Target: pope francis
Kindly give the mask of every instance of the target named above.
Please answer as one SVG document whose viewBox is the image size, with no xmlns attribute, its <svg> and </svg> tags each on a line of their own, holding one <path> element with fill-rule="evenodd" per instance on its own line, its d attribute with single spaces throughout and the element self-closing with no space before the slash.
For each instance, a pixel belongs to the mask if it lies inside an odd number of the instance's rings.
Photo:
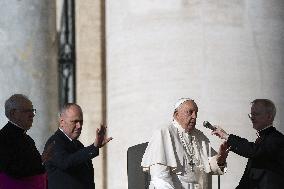
<svg viewBox="0 0 284 189">
<path fill-rule="evenodd" d="M 226 169 L 226 160 L 228 153 L 228 147 L 226 143 L 221 144 L 218 153 L 211 149 L 209 140 L 202 132 L 195 128 L 198 109 L 197 104 L 191 98 L 181 98 L 175 105 L 172 124 L 168 127 L 155 132 L 150 141 L 144 154 L 141 164 L 144 171 L 149 171 L 151 176 L 150 189 L 207 189 L 211 187 L 209 183 L 209 176 L 213 174 L 222 175 Z"/>
</svg>

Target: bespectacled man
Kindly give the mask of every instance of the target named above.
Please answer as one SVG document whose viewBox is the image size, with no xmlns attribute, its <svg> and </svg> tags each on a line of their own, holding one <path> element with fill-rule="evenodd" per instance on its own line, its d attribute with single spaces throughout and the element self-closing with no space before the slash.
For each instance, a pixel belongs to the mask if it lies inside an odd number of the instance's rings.
<svg viewBox="0 0 284 189">
<path fill-rule="evenodd" d="M 284 155 L 284 138 L 283 134 L 276 130 L 276 129 L 273 125 L 274 118 L 276 114 L 276 108 L 274 104 L 271 100 L 267 99 L 255 99 L 252 103 L 251 112 L 248 117 L 252 120 L 253 128 L 257 131 L 258 139 L 254 142 L 250 142 L 246 139 L 232 134 L 229 134 L 221 128 L 219 127 L 214 131 L 212 133 L 227 141 L 227 143 L 229 146 L 230 150 L 237 154 L 246 158 L 248 158 L 248 162 L 242 177 L 236 189 L 282 189 L 284 185 L 284 161 L 283 163 Z"/>
</svg>

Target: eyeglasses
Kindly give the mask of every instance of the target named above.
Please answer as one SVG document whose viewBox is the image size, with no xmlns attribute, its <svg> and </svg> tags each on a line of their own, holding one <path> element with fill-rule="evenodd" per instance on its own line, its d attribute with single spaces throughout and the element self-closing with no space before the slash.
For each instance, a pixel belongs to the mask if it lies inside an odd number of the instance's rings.
<svg viewBox="0 0 284 189">
<path fill-rule="evenodd" d="M 248 116 L 251 120 L 253 118 L 251 117 L 256 117 L 262 115 L 264 113 L 249 113 Z"/>
<path fill-rule="evenodd" d="M 36 109 L 16 109 L 24 113 L 33 113 L 35 116 L 36 112 Z"/>
</svg>

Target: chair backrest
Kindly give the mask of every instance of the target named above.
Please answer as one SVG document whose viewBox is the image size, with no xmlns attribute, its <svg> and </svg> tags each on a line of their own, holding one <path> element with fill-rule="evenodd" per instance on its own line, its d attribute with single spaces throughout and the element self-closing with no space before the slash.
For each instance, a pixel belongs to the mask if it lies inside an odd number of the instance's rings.
<svg viewBox="0 0 284 189">
<path fill-rule="evenodd" d="M 150 176 L 147 172 L 143 172 L 141 165 L 142 158 L 144 154 L 146 148 L 148 144 L 148 142 L 140 144 L 128 148 L 127 153 L 127 164 L 128 184 L 128 189 L 148 189 L 150 180 Z"/>
</svg>

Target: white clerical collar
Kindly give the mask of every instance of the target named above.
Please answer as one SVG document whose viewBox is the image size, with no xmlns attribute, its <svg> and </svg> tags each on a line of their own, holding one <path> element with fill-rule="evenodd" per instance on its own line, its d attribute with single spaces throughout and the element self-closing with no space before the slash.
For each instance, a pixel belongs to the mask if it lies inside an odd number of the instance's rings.
<svg viewBox="0 0 284 189">
<path fill-rule="evenodd" d="M 66 137 L 72 142 L 73 140 L 68 136 L 66 134 L 59 126 L 59 130 L 63 132 Z"/>
<path fill-rule="evenodd" d="M 173 119 L 172 124 L 179 130 L 177 131 L 184 132 L 185 134 L 185 129 L 183 128 L 182 127 L 175 119 Z"/>
<path fill-rule="evenodd" d="M 13 122 L 10 120 L 8 121 L 17 127 L 23 130 L 24 130 L 25 133 L 28 131 L 24 129 L 17 124 Z"/>
<path fill-rule="evenodd" d="M 272 124 L 270 125 L 269 125 L 262 129 L 257 131 L 257 133 L 261 133 L 260 132 L 265 130 L 271 127 L 273 127 L 273 124 Z"/>
</svg>

